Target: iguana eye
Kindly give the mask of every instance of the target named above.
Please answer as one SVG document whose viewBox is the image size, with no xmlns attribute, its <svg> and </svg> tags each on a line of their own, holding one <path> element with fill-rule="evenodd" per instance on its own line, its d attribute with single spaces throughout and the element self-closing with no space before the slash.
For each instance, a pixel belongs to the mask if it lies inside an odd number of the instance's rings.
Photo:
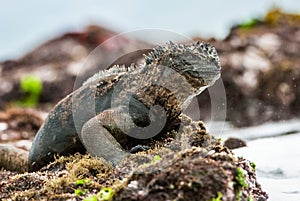
<svg viewBox="0 0 300 201">
<path fill-rule="evenodd" d="M 100 88 L 104 87 L 107 83 L 107 81 L 102 81 L 98 83 L 97 83 L 96 87 L 99 88 Z"/>
<path fill-rule="evenodd" d="M 113 78 L 112 81 L 113 83 L 117 81 L 118 79 L 117 78 Z"/>
<path fill-rule="evenodd" d="M 182 59 L 182 62 L 186 65 L 192 65 L 184 59 Z"/>
</svg>

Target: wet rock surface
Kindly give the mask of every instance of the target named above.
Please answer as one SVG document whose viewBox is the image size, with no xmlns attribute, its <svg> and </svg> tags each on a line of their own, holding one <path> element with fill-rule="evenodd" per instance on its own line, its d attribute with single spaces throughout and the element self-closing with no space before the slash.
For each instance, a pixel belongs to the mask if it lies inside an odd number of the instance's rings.
<svg viewBox="0 0 300 201">
<path fill-rule="evenodd" d="M 233 28 L 227 38 L 223 41 L 211 41 L 219 53 L 222 66 L 222 78 L 226 90 L 227 102 L 227 119 L 237 126 L 244 126 L 255 125 L 272 120 L 282 120 L 300 116 L 300 93 L 299 89 L 300 83 L 300 40 L 299 36 L 300 30 L 300 15 L 285 14 L 278 10 L 272 10 L 262 19 L 258 21 L 250 27 L 240 25 Z M 203 101 L 200 100 L 200 106 Z"/>
<path fill-rule="evenodd" d="M 43 200 L 81 200 L 90 196 L 102 197 L 98 193 L 105 187 L 113 190 L 113 200 L 211 200 L 218 197 L 224 200 L 245 200 L 251 198 L 257 200 L 266 200 L 268 196 L 261 188 L 256 179 L 255 168 L 251 167 L 251 163 L 244 159 L 234 157 L 230 150 L 222 146 L 219 140 L 215 139 L 213 136 L 206 132 L 202 122 L 194 122 L 190 118 L 183 116 L 182 120 L 184 127 L 176 136 L 182 136 L 180 140 L 174 138 L 170 139 L 154 148 L 147 151 L 134 154 L 120 163 L 116 169 L 110 164 L 101 159 L 85 155 L 76 154 L 72 156 L 59 158 L 54 162 L 43 168 L 39 172 L 18 174 L 2 171 L 0 175 L 0 199 L 5 200 L 11 199 L 16 200 L 40 199 Z M 79 191 L 83 191 L 83 194 L 78 194 Z"/>
<path fill-rule="evenodd" d="M 228 147 L 230 149 L 234 149 L 247 146 L 246 144 L 247 143 L 242 140 L 237 138 L 231 138 L 233 137 L 229 138 L 224 142 L 224 146 Z"/>
</svg>

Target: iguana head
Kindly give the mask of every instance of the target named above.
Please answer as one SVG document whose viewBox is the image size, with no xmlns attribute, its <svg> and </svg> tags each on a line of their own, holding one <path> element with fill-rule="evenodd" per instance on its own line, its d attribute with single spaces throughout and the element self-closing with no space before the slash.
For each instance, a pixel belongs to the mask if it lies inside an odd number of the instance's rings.
<svg viewBox="0 0 300 201">
<path fill-rule="evenodd" d="M 158 46 L 153 49 L 154 50 L 147 55 L 144 55 L 146 63 L 148 65 L 152 64 L 166 66 L 171 68 L 185 77 L 186 79 L 196 90 L 201 88 L 211 86 L 219 78 L 221 73 L 221 69 L 219 59 L 216 51 L 214 47 L 207 43 L 199 42 L 189 45 L 181 44 L 177 44 L 170 42 L 165 46 Z"/>
</svg>

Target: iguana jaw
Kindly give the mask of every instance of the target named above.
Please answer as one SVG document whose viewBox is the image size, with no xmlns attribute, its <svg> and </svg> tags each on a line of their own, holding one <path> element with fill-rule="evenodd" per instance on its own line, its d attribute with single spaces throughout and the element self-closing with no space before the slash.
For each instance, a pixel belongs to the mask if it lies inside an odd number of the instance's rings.
<svg viewBox="0 0 300 201">
<path fill-rule="evenodd" d="M 194 95 L 198 95 L 202 92 L 207 88 L 215 83 L 215 81 L 219 79 L 221 74 L 220 71 L 199 71 L 191 73 L 189 72 L 185 73 L 184 77 L 185 77 L 189 84 L 193 87 Z M 198 76 L 195 76 L 196 75 Z"/>
<path fill-rule="evenodd" d="M 212 68 L 207 68 L 209 69 L 202 69 L 195 71 L 190 71 L 186 72 L 189 76 L 190 77 L 186 79 L 189 80 L 194 80 L 191 82 L 195 82 L 196 87 L 198 82 L 200 86 L 197 87 L 199 87 L 208 86 L 206 87 L 212 86 L 215 82 L 215 81 L 219 79 L 221 75 L 221 71 L 219 70 L 209 70 Z M 192 83 L 191 83 L 192 85 L 194 84 Z"/>
</svg>

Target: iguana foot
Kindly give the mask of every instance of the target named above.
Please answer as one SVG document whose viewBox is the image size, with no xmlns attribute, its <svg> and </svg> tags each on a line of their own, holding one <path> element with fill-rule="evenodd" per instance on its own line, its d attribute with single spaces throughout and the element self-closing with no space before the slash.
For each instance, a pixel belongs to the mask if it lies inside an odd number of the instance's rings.
<svg viewBox="0 0 300 201">
<path fill-rule="evenodd" d="M 135 146 L 130 149 L 130 153 L 132 154 L 142 151 L 146 151 L 150 149 L 150 147 L 145 145 L 137 145 Z"/>
<path fill-rule="evenodd" d="M 85 147 L 89 153 L 94 156 L 103 157 L 106 161 L 111 162 L 113 166 L 117 166 L 119 163 L 121 161 L 126 157 L 130 155 L 130 154 L 126 152 L 108 130 L 104 127 L 103 122 L 103 117 L 106 117 L 107 111 L 105 114 L 105 112 L 91 119 L 86 123 L 84 125 L 81 133 L 82 141 Z"/>
</svg>

